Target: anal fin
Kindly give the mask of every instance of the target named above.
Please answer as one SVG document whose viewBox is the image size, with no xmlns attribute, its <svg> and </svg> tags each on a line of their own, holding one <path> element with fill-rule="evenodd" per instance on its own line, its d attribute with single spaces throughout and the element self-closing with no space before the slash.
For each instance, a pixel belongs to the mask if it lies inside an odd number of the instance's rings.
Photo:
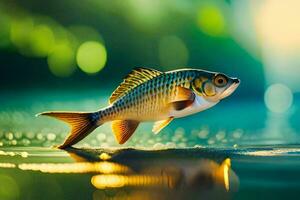
<svg viewBox="0 0 300 200">
<path fill-rule="evenodd" d="M 138 121 L 130 120 L 116 120 L 112 122 L 112 129 L 115 135 L 115 137 L 117 141 L 119 144 L 123 144 L 129 139 L 136 129 L 138 127 L 139 123 Z"/>
<path fill-rule="evenodd" d="M 173 117 L 169 117 L 168 119 L 164 120 L 156 121 L 154 124 L 152 131 L 154 134 L 157 134 L 165 127 L 175 118 Z"/>
</svg>

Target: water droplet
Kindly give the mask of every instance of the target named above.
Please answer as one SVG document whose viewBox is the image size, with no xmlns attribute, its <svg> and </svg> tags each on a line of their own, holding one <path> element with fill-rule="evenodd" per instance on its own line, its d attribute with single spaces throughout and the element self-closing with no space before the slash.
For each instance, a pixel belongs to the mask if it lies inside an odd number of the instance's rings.
<svg viewBox="0 0 300 200">
<path fill-rule="evenodd" d="M 25 146 L 26 146 L 30 145 L 31 141 L 30 143 L 30 140 L 29 140 L 25 138 L 25 139 L 22 140 L 22 144 Z"/>
<path fill-rule="evenodd" d="M 22 137 L 22 133 L 20 132 L 15 132 L 14 137 L 17 139 L 21 139 Z"/>
<path fill-rule="evenodd" d="M 36 136 L 37 139 L 41 141 L 42 140 L 44 140 L 44 136 L 40 133 L 39 132 Z"/>
<path fill-rule="evenodd" d="M 198 136 L 200 139 L 206 139 L 207 138 L 209 133 L 208 129 L 203 129 L 199 131 Z"/>
<path fill-rule="evenodd" d="M 183 137 L 183 136 L 185 132 L 185 130 L 181 127 L 180 127 L 176 129 L 175 132 L 175 137 L 179 138 Z"/>
<path fill-rule="evenodd" d="M 26 132 L 26 137 L 29 139 L 33 139 L 35 135 L 34 134 L 33 132 L 28 132 L 27 134 Z"/>
<path fill-rule="evenodd" d="M 50 141 L 54 141 L 56 139 L 56 135 L 53 133 L 48 133 L 47 136 L 47 140 Z"/>
<path fill-rule="evenodd" d="M 215 143 L 215 140 L 211 139 L 210 138 L 207 142 L 209 145 L 210 143 L 210 145 Z"/>
<path fill-rule="evenodd" d="M 243 130 L 239 129 L 237 129 L 237 130 L 233 132 L 232 137 L 233 135 L 233 138 L 237 139 L 241 138 L 241 137 L 243 134 Z"/>
<path fill-rule="evenodd" d="M 12 140 L 11 143 L 11 145 L 15 145 L 13 146 L 17 145 L 17 141 L 16 140 Z"/>
<path fill-rule="evenodd" d="M 220 140 L 224 139 L 226 135 L 225 131 L 219 131 L 216 135 L 216 139 L 219 140 Z"/>
<path fill-rule="evenodd" d="M 5 135 L 8 140 L 12 140 L 14 136 L 13 133 L 9 132 L 10 133 L 6 133 L 6 135 Z"/>
</svg>

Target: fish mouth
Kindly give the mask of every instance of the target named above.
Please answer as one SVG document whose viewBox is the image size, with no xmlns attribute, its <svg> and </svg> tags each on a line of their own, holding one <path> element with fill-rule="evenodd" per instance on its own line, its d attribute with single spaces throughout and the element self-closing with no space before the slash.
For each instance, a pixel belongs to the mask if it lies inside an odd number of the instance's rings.
<svg viewBox="0 0 300 200">
<path fill-rule="evenodd" d="M 221 99 L 228 97 L 230 95 L 236 90 L 240 83 L 240 80 L 236 78 L 232 80 L 234 81 L 233 82 L 232 85 L 227 88 L 221 95 Z"/>
</svg>

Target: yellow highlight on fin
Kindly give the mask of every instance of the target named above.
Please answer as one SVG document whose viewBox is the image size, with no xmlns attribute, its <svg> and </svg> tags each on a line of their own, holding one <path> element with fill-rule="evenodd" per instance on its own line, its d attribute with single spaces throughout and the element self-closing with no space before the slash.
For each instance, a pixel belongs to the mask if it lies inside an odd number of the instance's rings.
<svg viewBox="0 0 300 200">
<path fill-rule="evenodd" d="M 165 120 L 157 121 L 154 123 L 154 125 L 152 131 L 154 134 L 157 134 L 165 127 L 175 118 L 171 117 Z"/>
</svg>

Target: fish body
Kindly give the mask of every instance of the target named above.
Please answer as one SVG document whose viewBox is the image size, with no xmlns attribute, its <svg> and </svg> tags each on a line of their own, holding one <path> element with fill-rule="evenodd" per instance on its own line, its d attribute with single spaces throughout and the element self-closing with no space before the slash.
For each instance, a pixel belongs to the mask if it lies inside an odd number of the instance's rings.
<svg viewBox="0 0 300 200">
<path fill-rule="evenodd" d="M 191 90 L 192 84 L 192 80 L 196 77 L 201 75 L 201 71 L 187 69 L 183 70 L 176 70 L 161 74 L 143 83 L 128 91 L 121 97 L 114 102 L 108 108 L 104 109 L 104 114 L 103 119 L 111 120 L 115 119 L 124 120 L 128 119 L 133 120 L 147 121 L 162 120 L 172 116 L 173 118 L 182 117 L 200 111 L 211 105 L 215 104 L 215 102 L 210 102 L 197 95 L 197 101 L 188 109 L 176 110 L 171 106 L 172 102 L 176 102 L 178 95 L 180 89 L 184 89 Z M 103 112 L 101 109 L 100 113 Z"/>
<path fill-rule="evenodd" d="M 112 129 L 119 144 L 125 143 L 134 132 L 138 126 L 140 122 L 149 121 L 155 121 L 152 132 L 158 133 L 174 119 L 187 116 L 207 109 L 215 105 L 222 99 L 230 95 L 238 86 L 240 81 L 236 78 L 231 78 L 223 74 L 196 69 L 185 69 L 163 72 L 157 70 L 145 68 L 136 68 L 130 73 L 112 94 L 109 100 L 109 106 L 98 111 L 90 113 L 56 112 L 45 112 L 40 114 L 54 117 L 69 123 L 72 127 L 72 131 L 65 141 L 60 147 L 63 148 L 73 145 L 82 139 L 96 128 L 106 122 L 112 121 Z"/>
</svg>

